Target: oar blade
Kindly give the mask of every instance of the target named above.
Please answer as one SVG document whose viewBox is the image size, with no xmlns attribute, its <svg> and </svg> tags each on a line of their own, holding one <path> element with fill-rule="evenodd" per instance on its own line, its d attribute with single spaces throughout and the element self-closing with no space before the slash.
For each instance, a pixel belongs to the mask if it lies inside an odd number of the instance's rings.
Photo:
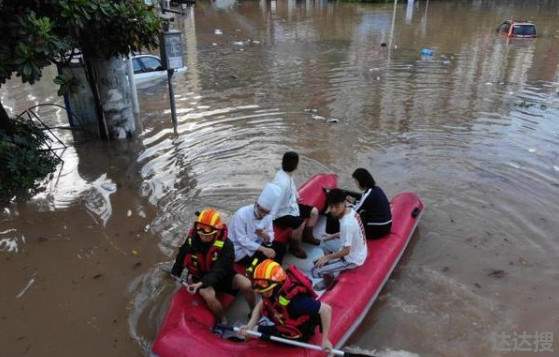
<svg viewBox="0 0 559 357">
<path fill-rule="evenodd" d="M 358 353 L 348 352 L 344 351 L 344 357 L 375 357 L 375 355 L 370 354 L 366 354 Z"/>
</svg>

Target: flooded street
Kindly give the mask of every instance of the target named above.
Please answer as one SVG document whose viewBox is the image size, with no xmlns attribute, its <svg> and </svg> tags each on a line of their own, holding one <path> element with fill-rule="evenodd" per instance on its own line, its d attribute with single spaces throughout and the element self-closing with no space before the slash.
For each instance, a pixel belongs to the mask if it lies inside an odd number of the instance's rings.
<svg viewBox="0 0 559 357">
<path fill-rule="evenodd" d="M 338 172 L 340 185 L 353 189 L 352 170 L 366 166 L 389 196 L 404 191 L 418 191 L 427 208 L 410 246 L 379 298 L 348 345 L 383 351 L 403 351 L 423 356 L 553 356 L 559 351 L 559 220 L 559 3 L 552 1 L 421 1 L 397 6 L 313 1 L 202 2 L 174 22 L 186 40 L 185 61 L 189 70 L 175 75 L 179 135 L 173 135 L 166 82 L 157 80 L 138 88 L 143 130 L 138 140 L 108 144 L 56 130 L 69 147 L 58 152 L 65 161 L 44 185 L 45 190 L 27 203 L 12 203 L 0 211 L 0 356 L 146 356 L 175 287 L 160 269 L 171 262 L 197 210 L 212 205 L 229 218 L 237 208 L 254 201 L 263 185 L 272 178 L 286 149 L 299 151 L 302 161 L 295 181 L 300 184 L 317 172 Z M 50 81 L 56 74 L 49 68 L 43 81 L 32 87 L 13 81 L 0 89 L 0 100 L 15 114 L 43 102 L 63 104 Z M 494 31 L 498 24 L 513 15 L 535 21 L 540 38 L 509 40 Z M 499 336 L 508 335 L 512 343 L 523 333 L 531 335 L 531 349 L 509 353 L 498 346 Z M 533 353 L 535 334 L 553 332 L 555 352 Z M 44 120 L 53 125 L 68 125 L 63 110 L 46 108 L 40 111 Z M 420 56 L 421 48 L 433 49 L 433 56 Z"/>
</svg>

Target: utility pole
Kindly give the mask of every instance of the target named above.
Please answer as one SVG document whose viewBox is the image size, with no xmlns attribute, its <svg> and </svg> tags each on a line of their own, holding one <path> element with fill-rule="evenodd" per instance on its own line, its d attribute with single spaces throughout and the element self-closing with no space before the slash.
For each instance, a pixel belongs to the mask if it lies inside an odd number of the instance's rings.
<svg viewBox="0 0 559 357">
<path fill-rule="evenodd" d="M 170 20 L 165 22 L 163 31 L 160 36 L 160 50 L 162 63 L 167 71 L 169 94 L 171 110 L 171 117 L 175 134 L 178 134 L 177 125 L 176 104 L 174 94 L 174 90 L 172 81 L 172 77 L 175 69 L 183 68 L 183 57 L 182 34 L 180 31 L 170 30 Z M 162 0 L 162 13 L 169 12 L 170 0 Z"/>
</svg>

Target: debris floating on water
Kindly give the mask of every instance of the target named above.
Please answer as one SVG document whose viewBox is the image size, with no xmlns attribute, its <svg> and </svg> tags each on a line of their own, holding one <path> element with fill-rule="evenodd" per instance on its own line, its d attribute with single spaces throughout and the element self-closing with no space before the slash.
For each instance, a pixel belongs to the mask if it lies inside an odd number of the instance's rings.
<svg viewBox="0 0 559 357">
<path fill-rule="evenodd" d="M 243 46 L 244 44 L 244 42 L 242 41 L 235 41 L 234 40 L 233 45 L 239 46 Z"/>
<path fill-rule="evenodd" d="M 423 56 L 429 57 L 433 56 L 434 52 L 432 49 L 426 48 L 422 48 L 420 51 L 420 55 Z"/>
<path fill-rule="evenodd" d="M 327 123 L 338 123 L 339 121 L 340 120 L 335 118 L 331 118 L 327 120 Z"/>
<path fill-rule="evenodd" d="M 317 113 L 319 112 L 317 108 L 306 108 L 305 107 L 304 112 L 309 113 Z"/>
<path fill-rule="evenodd" d="M 131 217 L 132 215 L 132 211 L 129 209 L 127 212 L 127 217 Z"/>
<path fill-rule="evenodd" d="M 29 281 L 25 287 L 16 295 L 16 298 L 21 298 L 32 285 L 34 283 L 35 279 L 35 274 Z"/>
<path fill-rule="evenodd" d="M 503 270 L 493 269 L 487 276 L 499 279 L 504 277 L 505 275 L 505 271 Z"/>
<path fill-rule="evenodd" d="M 18 253 L 19 249 L 18 241 L 18 237 L 14 237 L 9 237 L 0 239 L 0 251 L 2 251 L 10 253 Z M 18 231 L 15 229 L 7 229 L 7 230 L 0 232 L 0 235 L 3 235 L 13 233 Z M 24 244 L 25 242 L 25 238 L 22 234 L 19 238 Z"/>
<path fill-rule="evenodd" d="M 326 118 L 322 116 L 318 115 L 312 115 L 312 118 L 315 120 L 325 120 Z"/>
<path fill-rule="evenodd" d="M 222 30 L 218 29 L 215 29 L 214 32 L 215 35 L 223 35 L 223 34 Z"/>
</svg>

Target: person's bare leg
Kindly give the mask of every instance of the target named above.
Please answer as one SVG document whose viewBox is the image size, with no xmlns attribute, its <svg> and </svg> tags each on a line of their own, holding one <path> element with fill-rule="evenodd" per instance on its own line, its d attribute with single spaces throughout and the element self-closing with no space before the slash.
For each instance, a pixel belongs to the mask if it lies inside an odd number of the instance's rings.
<svg viewBox="0 0 559 357">
<path fill-rule="evenodd" d="M 224 314 L 223 308 L 216 296 L 215 290 L 211 287 L 206 287 L 208 288 L 199 289 L 199 294 L 205 301 L 208 307 L 215 317 L 217 322 L 222 324 L 226 324 L 226 320 Z"/>
<path fill-rule="evenodd" d="M 301 245 L 303 234 L 305 227 L 306 221 L 303 221 L 300 226 L 292 231 L 290 242 L 290 247 L 289 252 L 298 258 L 305 259 L 307 256 L 306 252 L 302 249 Z"/>
<path fill-rule="evenodd" d="M 319 216 L 319 212 L 317 208 L 315 207 L 313 207 L 311 211 L 310 216 L 307 220 L 306 227 L 311 228 L 313 228 L 316 224 L 318 220 Z"/>
<path fill-rule="evenodd" d="M 306 220 L 297 228 L 292 230 L 291 236 L 291 240 L 299 242 L 301 242 L 302 237 L 304 229 L 306 225 Z"/>
<path fill-rule="evenodd" d="M 313 228 L 317 222 L 319 217 L 319 213 L 317 208 L 313 207 L 311 211 L 310 216 L 306 221 L 306 223 L 303 231 L 302 240 L 307 243 L 309 243 L 315 245 L 320 245 L 320 240 L 316 239 L 313 235 Z"/>
<path fill-rule="evenodd" d="M 256 295 L 252 287 L 250 280 L 244 276 L 240 274 L 236 274 L 233 280 L 232 287 L 236 290 L 240 290 L 248 304 L 251 312 L 253 310 L 256 304 Z"/>
</svg>

